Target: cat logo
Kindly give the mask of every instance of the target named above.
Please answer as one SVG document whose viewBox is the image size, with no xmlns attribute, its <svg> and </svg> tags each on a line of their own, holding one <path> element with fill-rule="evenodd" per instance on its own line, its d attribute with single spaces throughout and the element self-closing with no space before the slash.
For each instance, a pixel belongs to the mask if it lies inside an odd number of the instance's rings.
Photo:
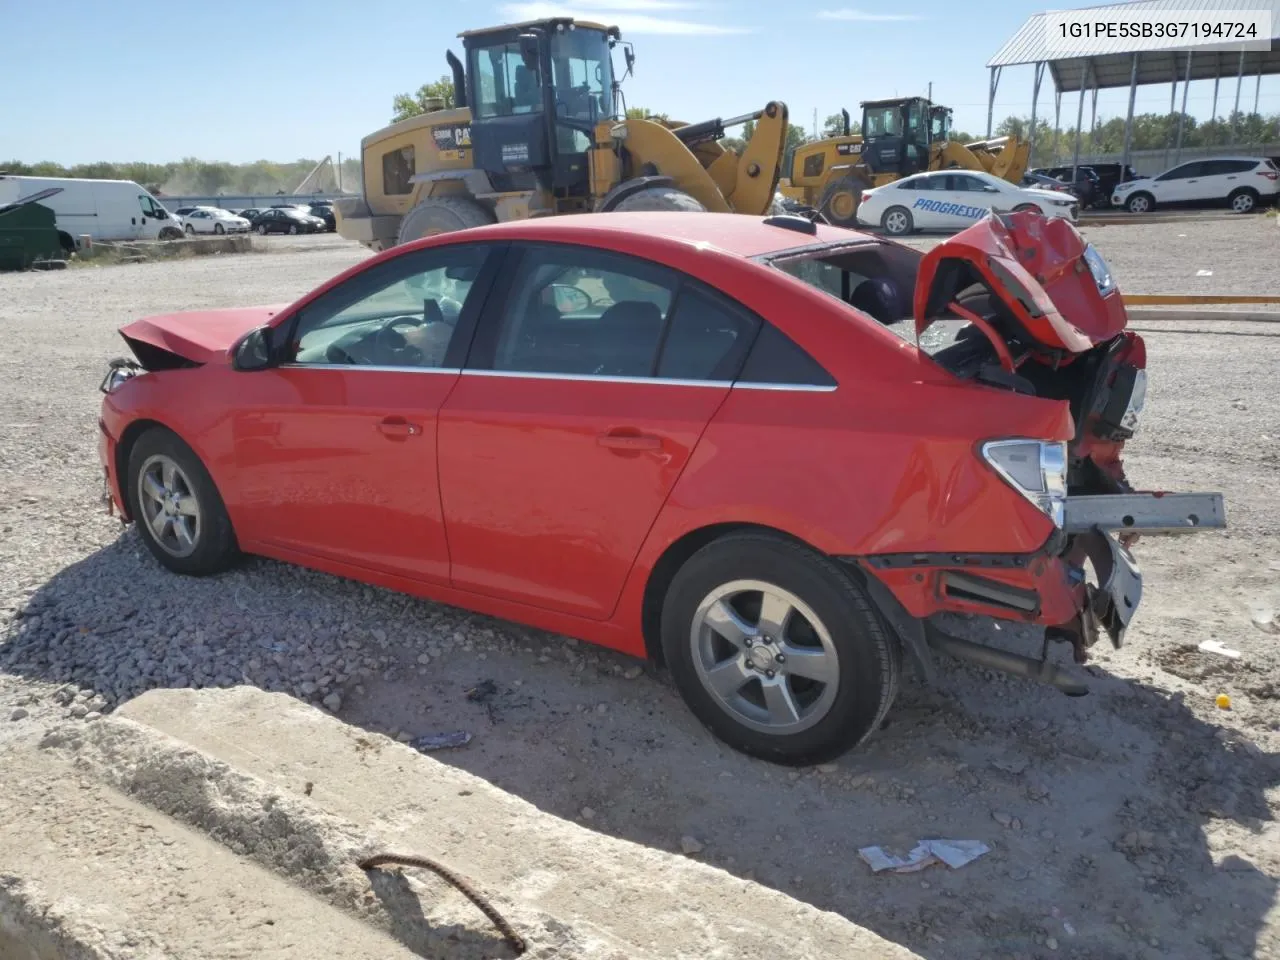
<svg viewBox="0 0 1280 960">
<path fill-rule="evenodd" d="M 462 150 L 471 146 L 471 133 L 469 125 L 443 125 L 433 127 L 431 131 L 434 142 L 437 148 L 443 151 L 452 150 Z"/>
</svg>

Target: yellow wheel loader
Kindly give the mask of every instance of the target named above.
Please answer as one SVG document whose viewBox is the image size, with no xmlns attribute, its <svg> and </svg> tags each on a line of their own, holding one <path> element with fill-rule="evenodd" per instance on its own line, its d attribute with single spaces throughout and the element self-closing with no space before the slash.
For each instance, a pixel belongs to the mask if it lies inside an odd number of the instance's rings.
<svg viewBox="0 0 1280 960">
<path fill-rule="evenodd" d="M 774 101 L 752 114 L 691 124 L 654 119 L 626 118 L 611 51 L 622 44 L 626 76 L 633 71 L 635 56 L 616 28 L 569 18 L 551 18 L 461 33 L 466 64 L 450 51 L 446 56 L 453 74 L 455 107 L 430 102 L 427 112 L 386 126 L 362 140 L 362 195 L 335 202 L 336 229 L 342 235 L 379 251 L 429 235 L 501 221 L 551 215 L 616 210 L 667 210 L 729 212 L 757 215 L 779 210 L 775 200 L 788 127 L 787 105 Z M 718 143 L 728 128 L 753 120 L 754 133 L 740 156 Z"/>
<path fill-rule="evenodd" d="M 843 111 L 844 134 L 805 144 L 795 151 L 789 178 L 780 183 L 780 191 L 788 200 L 818 210 L 830 223 L 849 228 L 857 227 L 856 214 L 863 190 L 883 185 L 913 173 L 958 168 L 985 171 L 1014 183 L 1020 182 L 1028 165 L 1029 145 L 1012 136 L 965 144 L 951 140 L 951 109 L 918 97 L 863 102 L 861 133 L 852 135 L 848 111 Z"/>
</svg>

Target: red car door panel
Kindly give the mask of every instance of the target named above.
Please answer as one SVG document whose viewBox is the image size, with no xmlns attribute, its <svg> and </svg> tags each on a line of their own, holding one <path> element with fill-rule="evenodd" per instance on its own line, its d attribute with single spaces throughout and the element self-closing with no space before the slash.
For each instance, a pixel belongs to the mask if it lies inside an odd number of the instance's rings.
<svg viewBox="0 0 1280 960">
<path fill-rule="evenodd" d="M 238 488 L 235 493 L 242 531 L 261 543 L 419 580 L 449 583 L 449 558 L 441 511 L 436 459 L 437 419 L 440 407 L 457 381 L 463 357 L 499 259 L 488 244 L 440 250 L 424 249 L 393 257 L 332 288 L 279 323 L 283 364 L 245 375 L 232 424 Z"/>
<path fill-rule="evenodd" d="M 255 400 L 233 418 L 238 501 L 245 529 L 262 542 L 420 579 L 448 583 L 448 552 L 444 537 L 435 461 L 437 411 L 459 376 L 455 370 L 387 370 L 352 368 L 284 367 L 245 378 Z"/>
<path fill-rule="evenodd" d="M 706 424 L 727 394 L 728 384 L 682 384 L 670 381 L 564 379 L 465 371 L 440 412 L 438 453 L 440 480 L 455 587 L 594 619 L 606 619 L 612 613 L 636 553 L 695 447 Z"/>
</svg>

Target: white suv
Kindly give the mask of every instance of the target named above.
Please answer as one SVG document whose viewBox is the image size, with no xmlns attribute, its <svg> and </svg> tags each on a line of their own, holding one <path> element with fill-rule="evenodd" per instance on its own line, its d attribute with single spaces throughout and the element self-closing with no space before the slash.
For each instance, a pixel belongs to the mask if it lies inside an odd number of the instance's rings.
<svg viewBox="0 0 1280 960">
<path fill-rule="evenodd" d="M 1112 205 L 1123 207 L 1132 213 L 1147 213 L 1159 205 L 1206 205 L 1226 202 L 1236 213 L 1249 213 L 1261 204 L 1274 202 L 1280 190 L 1280 171 L 1268 158 L 1220 157 L 1183 163 L 1154 177 L 1142 178 L 1118 184 L 1113 190 Z"/>
</svg>

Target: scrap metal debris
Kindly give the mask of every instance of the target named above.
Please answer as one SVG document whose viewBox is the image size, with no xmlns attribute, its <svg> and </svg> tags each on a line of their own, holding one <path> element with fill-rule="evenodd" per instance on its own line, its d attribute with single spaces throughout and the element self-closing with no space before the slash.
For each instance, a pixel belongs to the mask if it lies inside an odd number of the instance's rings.
<svg viewBox="0 0 1280 960">
<path fill-rule="evenodd" d="M 873 846 L 859 849 L 859 854 L 875 874 L 887 870 L 897 873 L 915 872 L 936 863 L 942 863 L 953 869 L 961 868 L 989 852 L 990 848 L 982 841 L 935 839 L 920 841 L 905 858 L 891 855 L 878 846 Z"/>
<path fill-rule="evenodd" d="M 410 741 L 410 745 L 416 749 L 425 752 L 437 750 L 459 748 L 469 743 L 473 737 L 468 731 L 458 730 L 425 735 Z"/>
</svg>

